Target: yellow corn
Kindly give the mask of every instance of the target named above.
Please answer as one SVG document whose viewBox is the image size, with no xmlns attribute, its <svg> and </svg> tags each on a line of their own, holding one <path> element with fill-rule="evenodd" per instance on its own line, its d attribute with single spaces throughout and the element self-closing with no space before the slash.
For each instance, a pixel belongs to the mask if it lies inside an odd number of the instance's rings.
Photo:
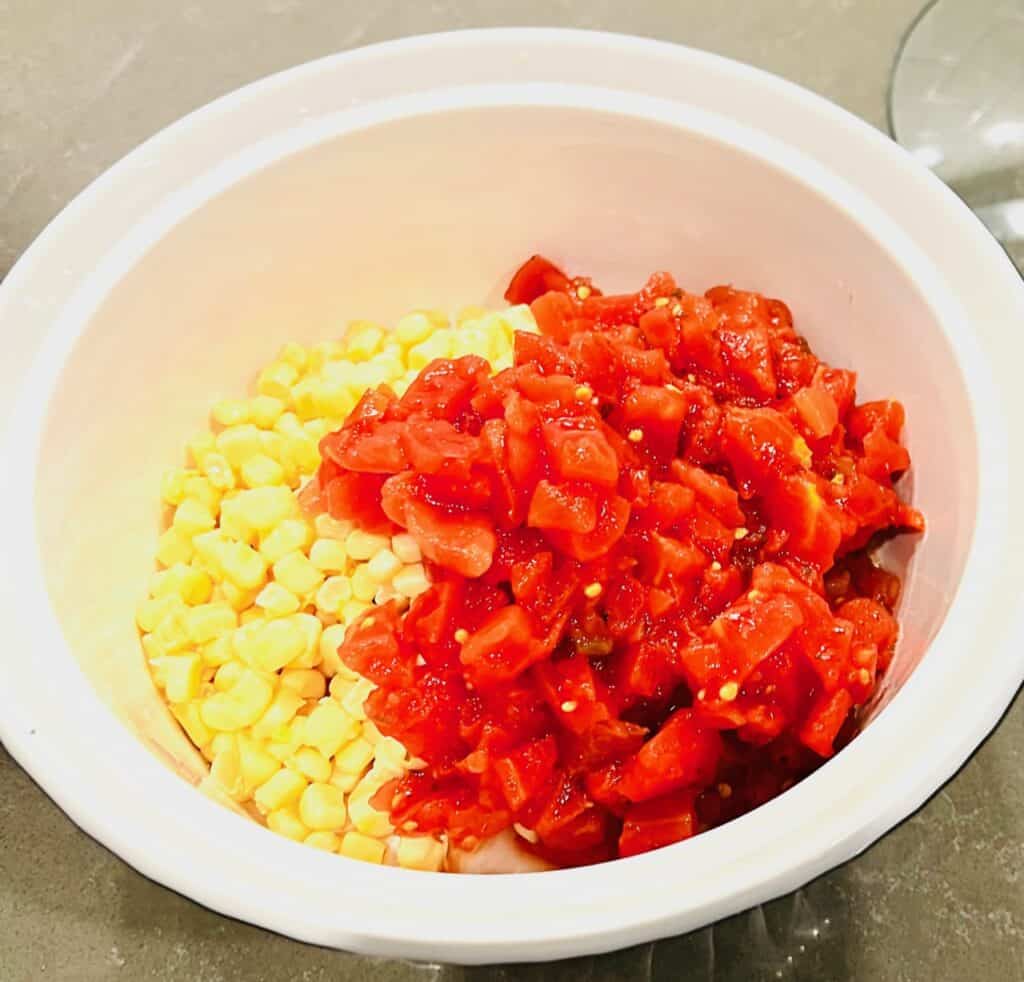
<svg viewBox="0 0 1024 982">
<path fill-rule="evenodd" d="M 379 584 L 370 573 L 367 563 L 361 563 L 354 570 L 351 577 L 352 590 L 355 599 L 367 603 L 372 602 Z"/>
<path fill-rule="evenodd" d="M 348 802 L 348 812 L 352 823 L 356 830 L 364 834 L 379 837 L 387 836 L 392 833 L 393 827 L 387 814 L 374 808 L 370 803 L 370 799 L 380 788 L 384 782 L 379 775 L 375 775 L 372 770 L 356 786 L 350 794 Z"/>
<path fill-rule="evenodd" d="M 268 615 L 278 617 L 293 613 L 299 610 L 301 605 L 299 598 L 293 593 L 277 582 L 272 582 L 265 585 L 257 595 L 254 604 L 266 611 Z"/>
<path fill-rule="evenodd" d="M 183 564 L 176 564 L 152 576 L 150 592 L 152 597 L 176 596 L 189 605 L 203 604 L 209 600 L 213 587 L 212 581 L 206 573 L 192 566 Z"/>
<path fill-rule="evenodd" d="M 243 483 L 249 488 L 269 487 L 281 484 L 284 479 L 284 470 L 277 461 L 263 453 L 256 453 L 243 461 L 240 467 L 240 473 Z"/>
<path fill-rule="evenodd" d="M 291 388 L 299 378 L 298 369 L 287 361 L 277 361 L 270 365 L 261 372 L 257 380 L 257 390 L 259 394 L 271 396 L 286 402 L 290 401 Z"/>
<path fill-rule="evenodd" d="M 168 567 L 178 564 L 187 564 L 192 560 L 194 553 L 191 535 L 178 526 L 173 525 L 162 533 L 158 539 L 156 557 L 161 566 Z"/>
<path fill-rule="evenodd" d="M 292 756 L 288 762 L 290 766 L 297 770 L 310 781 L 323 783 L 328 781 L 332 772 L 332 765 L 329 759 L 313 748 L 307 747 L 300 747 Z"/>
<path fill-rule="evenodd" d="M 391 550 L 404 565 L 419 563 L 422 558 L 422 553 L 414 537 L 408 533 L 398 533 L 391 538 Z"/>
<path fill-rule="evenodd" d="M 328 852 L 337 852 L 340 847 L 341 840 L 337 835 L 332 832 L 325 831 L 311 832 L 303 841 L 308 846 Z"/>
<path fill-rule="evenodd" d="M 295 802 L 299 799 L 307 785 L 306 780 L 297 772 L 288 768 L 281 768 L 255 790 L 253 798 L 257 806 L 266 812 L 275 811 Z"/>
<path fill-rule="evenodd" d="M 350 831 L 345 834 L 341 841 L 339 853 L 348 858 L 376 864 L 382 864 L 384 858 L 386 847 L 383 842 L 355 831 Z"/>
<path fill-rule="evenodd" d="M 345 774 L 357 777 L 361 775 L 373 759 L 374 755 L 374 748 L 369 741 L 361 737 L 348 743 L 334 757 L 336 768 Z"/>
<path fill-rule="evenodd" d="M 334 538 L 319 538 L 312 543 L 309 555 L 311 563 L 318 569 L 325 573 L 341 573 L 347 568 L 348 556 L 343 543 Z"/>
<path fill-rule="evenodd" d="M 283 808 L 269 813 L 266 819 L 268 828 L 277 833 L 295 841 L 303 842 L 309 836 L 309 831 L 298 816 L 293 808 Z"/>
<path fill-rule="evenodd" d="M 301 519 L 293 519 L 285 519 L 271 529 L 261 541 L 259 549 L 265 560 L 271 564 L 277 561 L 290 552 L 304 550 L 311 540 L 311 531 L 308 523 Z"/>
<path fill-rule="evenodd" d="M 292 721 L 298 711 L 304 704 L 304 698 L 293 689 L 282 686 L 275 693 L 272 700 L 260 718 L 252 727 L 252 735 L 258 739 L 264 739 L 273 735 Z M 285 740 L 279 742 L 289 742 Z"/>
<path fill-rule="evenodd" d="M 403 567 L 400 571 L 395 574 L 392 580 L 393 588 L 407 598 L 412 599 L 429 589 L 430 583 L 422 563 L 417 562 Z"/>
<path fill-rule="evenodd" d="M 441 869 L 445 860 L 446 848 L 444 844 L 436 839 L 426 836 L 404 837 L 399 840 L 396 855 L 398 865 L 403 868 L 435 872 Z"/>
<path fill-rule="evenodd" d="M 244 401 L 229 399 L 223 399 L 214 404 L 211 415 L 214 421 L 225 428 L 248 422 L 249 417 L 248 408 Z"/>
<path fill-rule="evenodd" d="M 345 550 L 348 556 L 357 561 L 364 562 L 368 560 L 381 550 L 390 547 L 390 537 L 383 535 L 367 533 L 359 529 L 355 529 L 350 532 L 345 541 Z"/>
<path fill-rule="evenodd" d="M 310 828 L 318 831 L 339 829 L 344 825 L 347 815 L 344 796 L 340 790 L 327 783 L 312 783 L 303 791 L 299 804 L 299 814 L 303 822 Z"/>
<path fill-rule="evenodd" d="M 189 608 L 185 614 L 185 622 L 189 640 L 195 644 L 203 644 L 231 631 L 237 626 L 237 613 L 226 603 L 206 603 Z"/>
<path fill-rule="evenodd" d="M 326 690 L 326 680 L 323 673 L 315 669 L 295 668 L 286 668 L 281 672 L 280 679 L 282 689 L 290 689 L 296 692 L 304 699 L 318 700 L 324 697 Z"/>
<path fill-rule="evenodd" d="M 323 699 L 306 719 L 306 742 L 318 750 L 326 757 L 333 757 L 342 745 L 353 739 L 359 732 L 358 722 L 334 702 L 329 699 Z"/>
<path fill-rule="evenodd" d="M 324 579 L 324 574 L 303 553 L 296 551 L 285 555 L 276 561 L 273 566 L 273 573 L 276 581 L 297 595 L 305 597 L 312 593 L 320 586 Z"/>
</svg>

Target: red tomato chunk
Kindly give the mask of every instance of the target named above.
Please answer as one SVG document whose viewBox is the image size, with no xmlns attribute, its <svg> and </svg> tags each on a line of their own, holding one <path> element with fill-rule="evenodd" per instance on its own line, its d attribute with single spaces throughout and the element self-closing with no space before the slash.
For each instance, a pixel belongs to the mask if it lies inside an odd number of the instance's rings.
<svg viewBox="0 0 1024 982">
<path fill-rule="evenodd" d="M 537 853 L 560 865 L 577 865 L 639 853 L 689 837 L 761 804 L 813 770 L 851 735 L 857 708 L 870 698 L 896 644 L 899 579 L 875 567 L 865 549 L 881 535 L 924 529 L 923 517 L 899 498 L 893 482 L 910 464 L 900 438 L 904 410 L 892 400 L 855 405 L 855 375 L 822 363 L 797 333 L 785 303 L 726 287 L 688 295 L 662 272 L 635 295 L 604 296 L 585 278 L 571 278 L 539 256 L 517 271 L 506 297 L 531 304 L 541 333 L 517 335 L 514 367 L 494 376 L 479 357 L 433 361 L 400 399 L 385 386 L 367 393 L 340 429 L 322 440 L 323 465 L 303 500 L 372 530 L 408 530 L 428 561 L 433 586 L 404 612 L 390 602 L 350 629 L 339 656 L 377 685 L 365 708 L 382 733 L 399 739 L 425 765 L 386 789 L 393 819 L 468 847 L 514 823 L 531 831 Z"/>
</svg>

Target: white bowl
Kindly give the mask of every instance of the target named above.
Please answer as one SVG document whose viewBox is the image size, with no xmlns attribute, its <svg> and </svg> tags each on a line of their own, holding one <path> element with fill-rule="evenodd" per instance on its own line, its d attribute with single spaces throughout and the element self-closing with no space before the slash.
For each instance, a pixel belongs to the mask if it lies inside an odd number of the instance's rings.
<svg viewBox="0 0 1024 982">
<path fill-rule="evenodd" d="M 0 734 L 8 748 L 75 821 L 141 871 L 210 907 L 301 939 L 365 952 L 466 962 L 543 959 L 606 950 L 690 929 L 789 890 L 858 852 L 927 799 L 996 723 L 1022 679 L 1020 604 L 1024 521 L 1009 499 L 1022 467 L 1024 288 L 998 247 L 951 192 L 876 131 L 815 96 L 750 68 L 684 48 L 623 37 L 562 31 L 500 30 L 417 38 L 331 57 L 251 85 L 191 115 L 138 148 L 73 202 L 27 252 L 0 290 L 4 375 L 25 380 L 4 451 L 3 647 L 0 656 Z M 458 877 L 365 866 L 291 844 L 196 793 L 203 767 L 154 695 L 136 640 L 132 613 L 149 571 L 158 523 L 158 480 L 218 396 L 239 392 L 282 341 L 332 337 L 347 317 L 389 318 L 412 306 L 494 301 L 517 262 L 538 250 L 612 288 L 635 287 L 653 269 L 669 268 L 691 289 L 728 281 L 785 298 L 817 351 L 860 372 L 862 396 L 897 395 L 908 407 L 913 499 L 930 523 L 908 569 L 900 651 L 868 729 L 834 760 L 779 799 L 720 829 L 652 854 L 585 869 L 503 877 Z"/>
</svg>

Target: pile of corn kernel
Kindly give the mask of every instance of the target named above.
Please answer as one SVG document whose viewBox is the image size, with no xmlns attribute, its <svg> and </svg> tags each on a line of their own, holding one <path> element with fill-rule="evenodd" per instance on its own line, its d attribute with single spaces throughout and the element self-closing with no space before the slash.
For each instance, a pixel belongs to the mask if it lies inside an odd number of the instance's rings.
<svg viewBox="0 0 1024 982">
<path fill-rule="evenodd" d="M 388 815 L 370 805 L 374 793 L 413 764 L 400 742 L 380 735 L 362 706 L 374 686 L 342 665 L 336 654 L 348 624 L 374 604 L 394 599 L 407 603 L 429 586 L 420 551 L 411 535 L 375 536 L 324 514 L 311 518 L 301 511 L 296 494 L 319 466 L 319 438 L 338 428 L 366 389 L 386 382 L 400 393 L 433 358 L 478 354 L 497 371 L 512 364 L 513 331 L 537 329 L 527 306 L 493 312 L 467 308 L 453 323 L 437 312 L 413 312 L 400 319 L 392 332 L 365 320 L 351 324 L 344 339 L 303 347 L 289 343 L 258 376 L 255 397 L 217 402 L 212 411 L 213 427 L 188 443 L 190 466 L 169 471 L 160 492 L 172 515 L 157 547 L 158 568 L 136 616 L 153 679 L 189 738 L 210 763 L 210 781 L 280 835 L 351 858 L 431 871 L 444 868 L 446 842 L 390 826 Z"/>
</svg>

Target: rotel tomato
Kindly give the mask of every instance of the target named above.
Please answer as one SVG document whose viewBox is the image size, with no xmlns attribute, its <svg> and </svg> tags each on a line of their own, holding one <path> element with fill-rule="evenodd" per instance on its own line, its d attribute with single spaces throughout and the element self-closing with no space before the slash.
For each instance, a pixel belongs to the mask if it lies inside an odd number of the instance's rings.
<svg viewBox="0 0 1024 982">
<path fill-rule="evenodd" d="M 513 366 L 496 375 L 474 356 L 431 361 L 399 397 L 384 385 L 366 392 L 339 430 L 321 441 L 322 464 L 299 500 L 370 531 L 413 535 L 432 584 L 405 609 L 388 602 L 351 627 L 338 653 L 343 663 L 377 685 L 364 706 L 381 733 L 398 739 L 424 766 L 381 789 L 378 803 L 393 819 L 466 848 L 514 824 L 544 860 L 568 867 L 659 848 L 757 807 L 814 769 L 847 738 L 857 708 L 870 698 L 898 640 L 899 579 L 875 566 L 863 548 L 878 534 L 923 530 L 923 517 L 900 499 L 895 482 L 911 461 L 901 441 L 904 408 L 892 399 L 857 405 L 854 373 L 822 363 L 798 334 L 783 302 L 722 285 L 700 296 L 679 289 L 669 274 L 654 274 L 638 292 L 608 296 L 535 255 L 516 273 L 506 295 L 512 303 L 529 303 L 540 333 L 516 333 Z"/>
</svg>

